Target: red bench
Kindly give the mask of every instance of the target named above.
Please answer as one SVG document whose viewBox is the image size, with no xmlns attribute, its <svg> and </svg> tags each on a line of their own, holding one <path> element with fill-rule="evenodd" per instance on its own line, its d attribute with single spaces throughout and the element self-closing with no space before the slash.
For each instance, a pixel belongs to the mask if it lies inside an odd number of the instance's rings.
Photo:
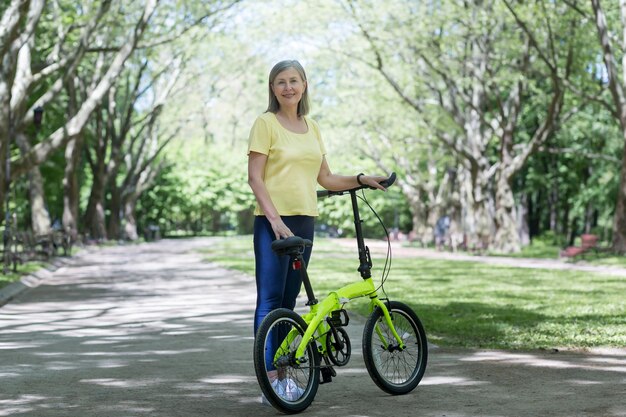
<svg viewBox="0 0 626 417">
<path fill-rule="evenodd" d="M 567 257 L 574 258 L 579 255 L 584 257 L 584 254 L 592 250 L 597 251 L 597 244 L 599 239 L 597 235 L 589 234 L 582 234 L 581 237 L 581 246 L 571 246 L 564 249 L 560 254 L 561 257 Z"/>
</svg>

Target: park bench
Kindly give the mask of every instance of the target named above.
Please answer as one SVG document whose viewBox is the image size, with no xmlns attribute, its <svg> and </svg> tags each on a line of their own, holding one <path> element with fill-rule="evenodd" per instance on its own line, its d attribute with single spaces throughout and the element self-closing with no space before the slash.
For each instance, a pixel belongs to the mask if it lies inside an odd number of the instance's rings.
<svg viewBox="0 0 626 417">
<path fill-rule="evenodd" d="M 72 240 L 70 235 L 64 231 L 60 230 L 56 230 L 43 234 L 36 234 L 29 230 L 27 231 L 17 231 L 15 237 L 17 252 L 23 262 L 30 260 L 41 260 L 46 261 L 55 256 L 59 256 L 59 251 L 63 250 L 63 256 L 69 256 L 71 252 Z"/>
<path fill-rule="evenodd" d="M 2 254 L 2 261 L 4 264 L 4 273 L 8 272 L 8 268 L 11 263 L 13 272 L 17 272 L 17 266 L 33 260 L 49 261 L 51 257 L 59 256 L 62 249 L 62 256 L 70 256 L 72 247 L 74 240 L 70 234 L 62 230 L 54 230 L 49 233 L 43 234 L 36 234 L 30 230 L 26 231 L 11 231 L 6 245 L 2 244 L 1 250 Z"/>
<path fill-rule="evenodd" d="M 16 236 L 18 251 L 24 261 L 29 260 L 48 260 L 55 252 L 53 243 L 50 234 L 36 234 L 29 230 L 30 231 L 20 231 L 16 232 Z"/>
<path fill-rule="evenodd" d="M 17 265 L 20 264 L 20 265 L 24 263 L 24 261 L 21 254 L 14 250 L 13 249 L 14 245 L 10 242 L 7 246 L 3 244 L 2 249 L 2 261 L 5 265 L 4 268 L 3 273 L 8 273 L 8 269 L 9 265 L 12 265 L 12 270 L 14 273 L 17 272 Z"/>
<path fill-rule="evenodd" d="M 593 234 L 584 234 L 580 237 L 581 242 L 580 246 L 572 246 L 568 247 L 561 251 L 560 256 L 563 257 L 575 259 L 576 257 L 580 256 L 584 258 L 585 254 L 591 251 L 597 254 L 598 250 L 598 236 Z"/>
</svg>

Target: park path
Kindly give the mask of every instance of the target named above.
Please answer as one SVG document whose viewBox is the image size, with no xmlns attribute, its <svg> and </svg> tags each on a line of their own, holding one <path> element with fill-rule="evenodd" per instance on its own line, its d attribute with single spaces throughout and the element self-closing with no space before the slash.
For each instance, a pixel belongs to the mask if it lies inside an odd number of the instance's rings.
<svg viewBox="0 0 626 417">
<path fill-rule="evenodd" d="M 251 359 L 254 277 L 223 269 L 205 261 L 198 250 L 219 243 L 220 239 L 200 238 L 85 250 L 48 276 L 36 287 L 24 292 L 0 308 L 0 416 L 64 417 L 135 416 L 166 417 L 259 417 L 277 415 L 272 408 L 261 405 Z M 366 375 L 360 351 L 361 319 L 353 316 L 349 330 L 353 345 L 353 355 L 349 367 L 338 369 L 339 376 L 330 384 L 321 386 L 314 404 L 301 415 L 308 416 L 510 416 L 601 417 L 626 416 L 626 352 L 622 350 L 596 351 L 592 353 L 557 352 L 518 352 L 431 348 L 427 373 L 417 390 L 405 396 L 391 397 L 379 390 Z"/>
<path fill-rule="evenodd" d="M 502 256 L 487 256 L 471 254 L 464 252 L 439 251 L 429 248 L 408 247 L 399 241 L 392 241 L 391 245 L 393 257 L 411 257 L 427 259 L 443 259 L 459 261 L 465 261 L 486 263 L 494 265 L 534 269 L 547 269 L 591 272 L 614 276 L 622 276 L 626 277 L 626 268 L 615 266 L 591 265 L 582 260 L 578 260 L 574 263 L 571 259 L 563 258 L 547 259 L 525 258 L 518 258 Z M 373 254 L 384 255 L 387 251 L 388 245 L 386 241 L 380 240 L 366 240 L 366 244 L 370 249 Z M 342 246 L 347 247 L 355 247 L 354 239 L 342 239 L 335 240 Z M 593 254 L 589 254 L 588 257 L 593 257 Z"/>
</svg>

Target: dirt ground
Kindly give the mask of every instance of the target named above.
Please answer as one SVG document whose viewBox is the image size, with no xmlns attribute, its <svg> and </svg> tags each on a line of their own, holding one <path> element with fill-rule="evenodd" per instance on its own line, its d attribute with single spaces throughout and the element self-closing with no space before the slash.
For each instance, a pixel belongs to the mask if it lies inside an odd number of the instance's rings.
<svg viewBox="0 0 626 417">
<path fill-rule="evenodd" d="M 203 260 L 197 249 L 220 243 L 217 239 L 202 238 L 186 240 L 164 240 L 153 243 L 84 251 L 67 263 L 22 287 L 0 290 L 0 303 L 14 297 L 0 309 L 0 416 L 66 417 L 131 416 L 170 417 L 215 416 L 273 416 L 278 412 L 259 403 L 260 393 L 252 365 L 252 318 L 255 300 L 254 278 L 237 272 L 227 271 Z M 397 398 L 383 393 L 370 381 L 359 350 L 363 320 L 352 315 L 349 332 L 354 348 L 349 366 L 338 369 L 338 377 L 330 384 L 322 385 L 313 404 L 301 415 L 314 416 L 508 416 L 594 416 L 603 417 L 626 416 L 626 349 L 600 350 L 584 353 L 572 352 L 514 351 L 447 349 L 431 346 L 425 378 L 414 392 Z"/>
</svg>

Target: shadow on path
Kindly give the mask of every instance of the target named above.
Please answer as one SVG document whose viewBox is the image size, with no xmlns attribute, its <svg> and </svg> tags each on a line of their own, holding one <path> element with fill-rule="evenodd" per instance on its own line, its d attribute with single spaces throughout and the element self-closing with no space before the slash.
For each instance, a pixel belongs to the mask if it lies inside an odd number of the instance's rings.
<svg viewBox="0 0 626 417">
<path fill-rule="evenodd" d="M 178 417 L 205 416 L 276 416 L 274 409 L 259 404 L 259 391 L 252 365 L 252 319 L 255 300 L 254 278 L 204 262 L 196 249 L 218 243 L 216 239 L 201 238 L 108 248 L 80 254 L 72 264 L 59 269 L 42 285 L 23 294 L 0 310 L 0 416 L 75 416 L 79 417 L 120 416 Z M 392 398 L 378 389 L 368 377 L 359 349 L 363 320 L 354 316 L 349 329 L 354 348 L 350 366 L 339 369 L 335 382 L 321 386 L 314 404 L 302 415 L 311 416 L 626 416 L 626 357 L 622 350 L 595 354 L 483 351 L 431 349 L 428 369 L 420 387 L 408 395 Z"/>
</svg>

